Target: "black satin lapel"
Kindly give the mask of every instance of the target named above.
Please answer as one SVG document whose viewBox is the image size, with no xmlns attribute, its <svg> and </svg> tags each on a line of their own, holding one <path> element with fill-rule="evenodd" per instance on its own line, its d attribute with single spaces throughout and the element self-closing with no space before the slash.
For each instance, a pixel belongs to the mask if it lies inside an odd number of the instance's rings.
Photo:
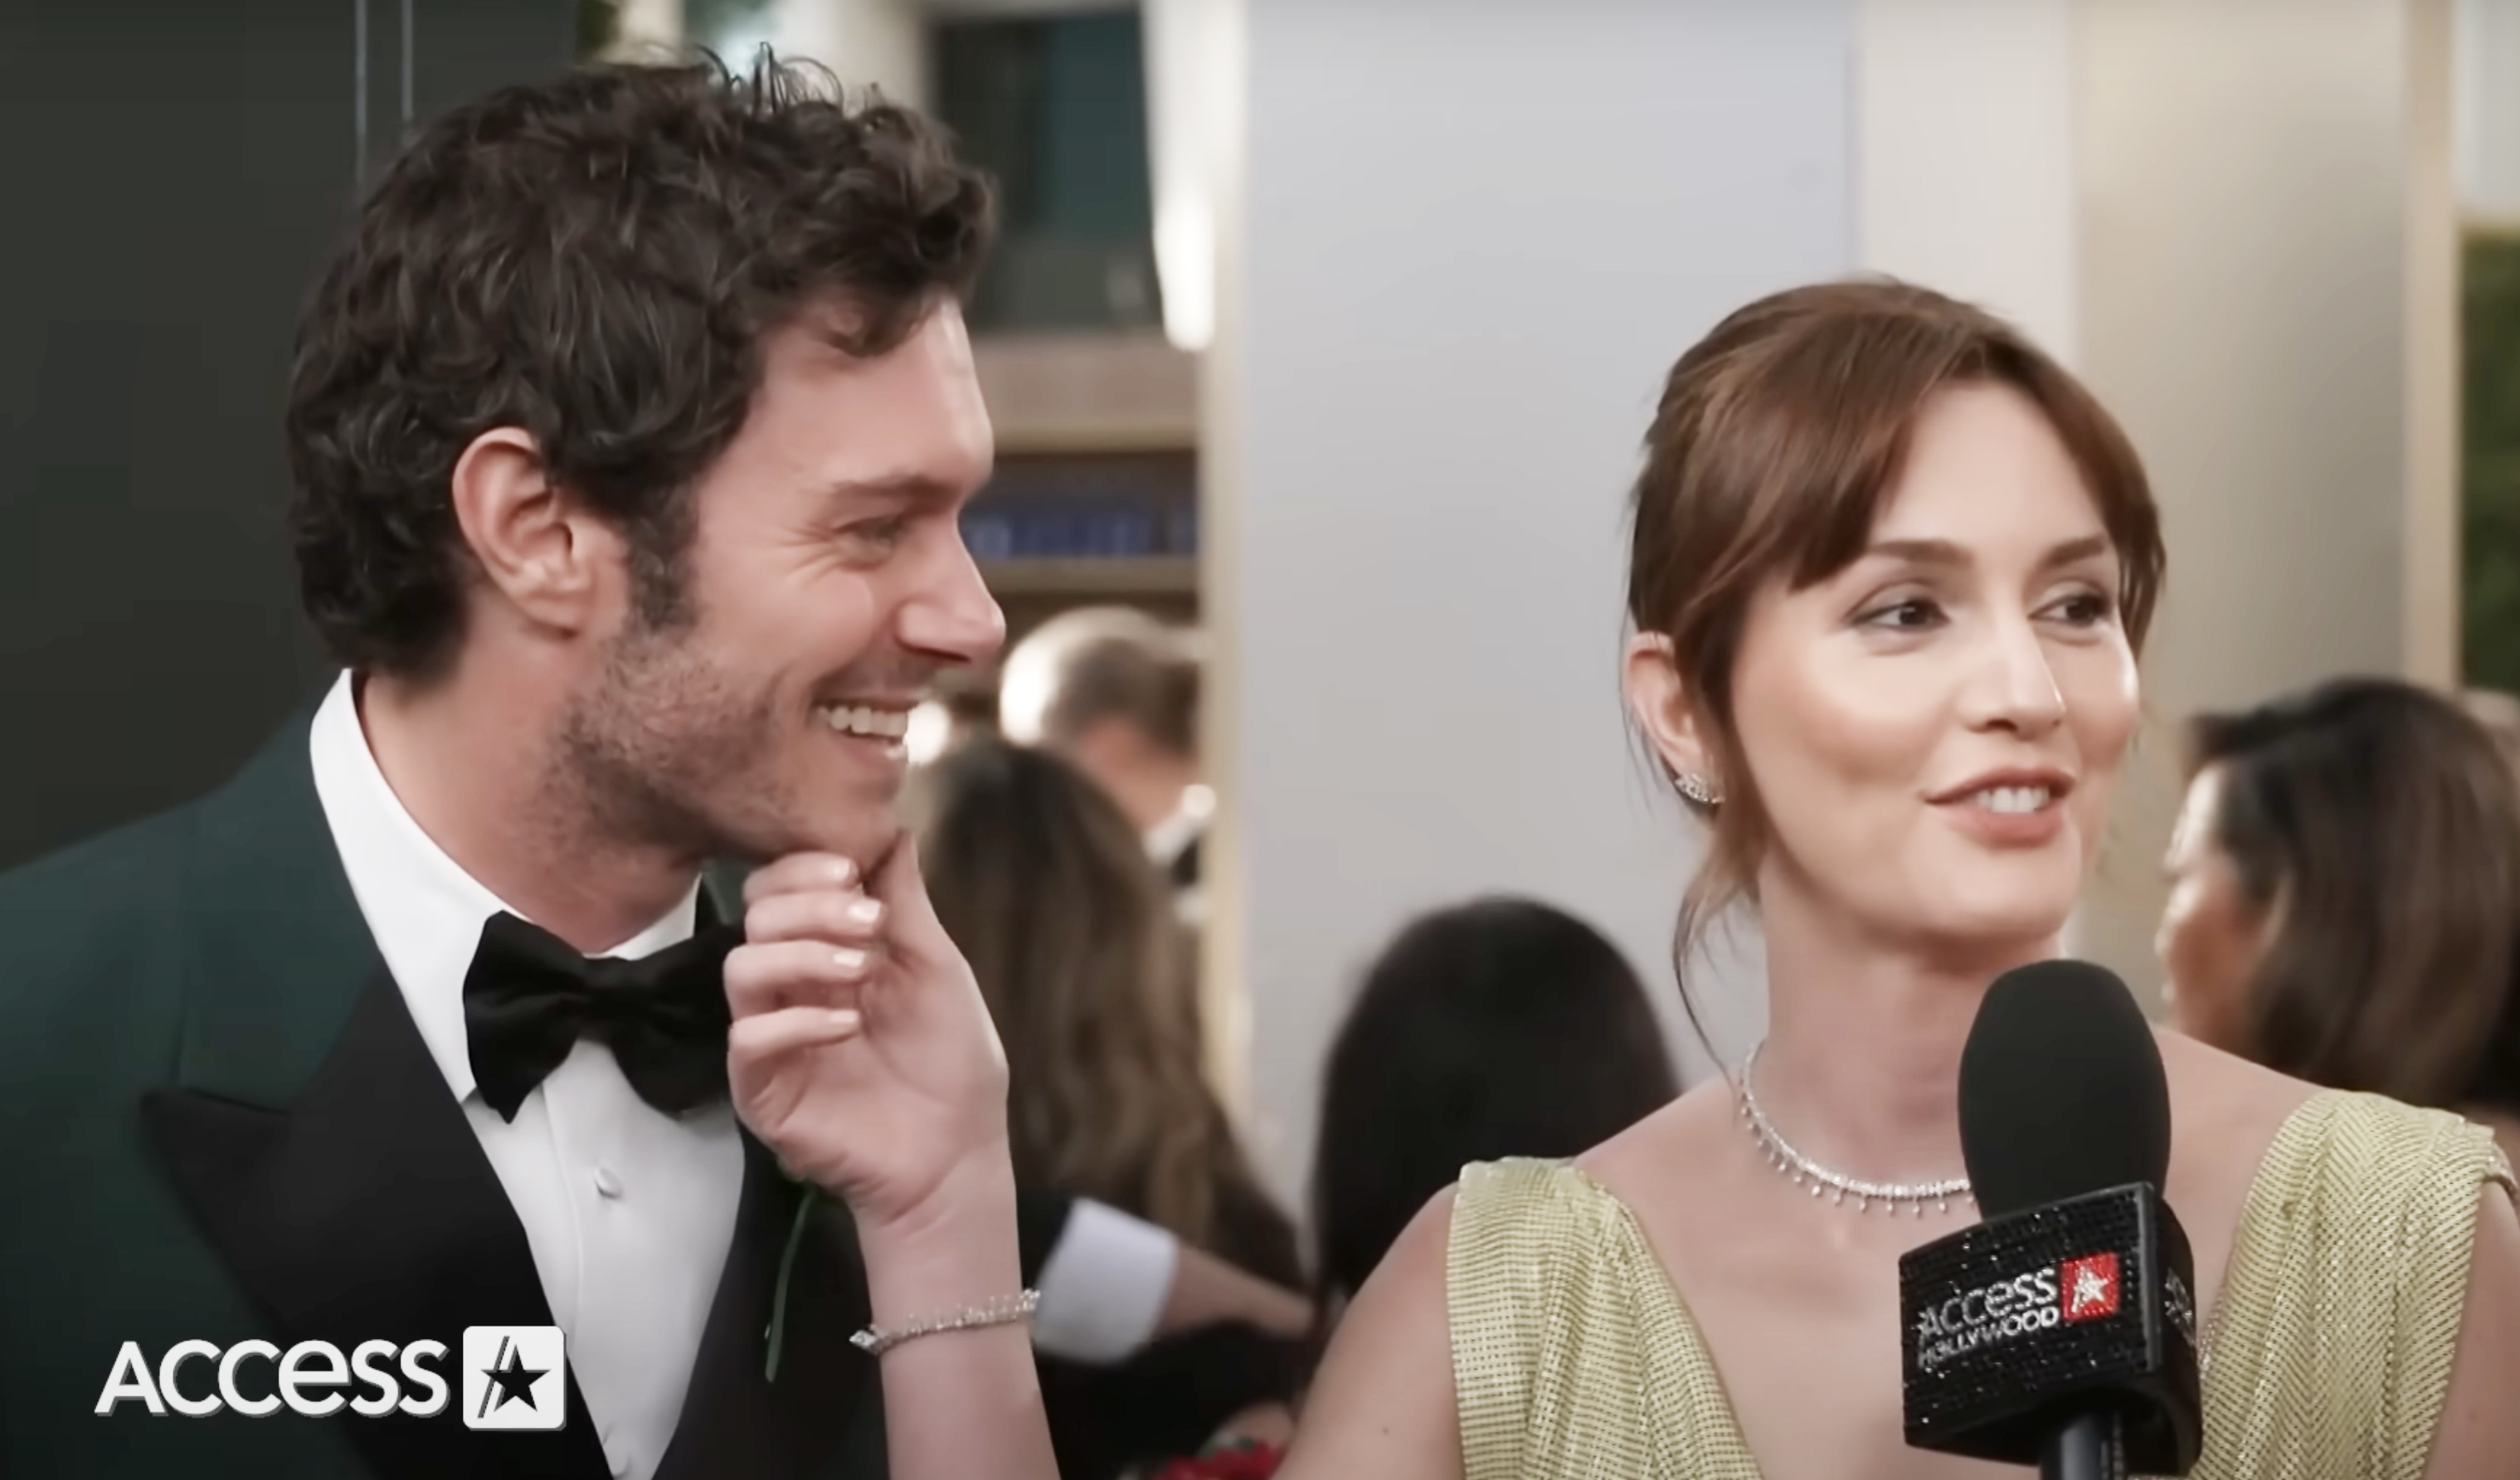
<svg viewBox="0 0 2520 1480">
<path fill-rule="evenodd" d="M 788 1283 L 783 1355 L 775 1383 L 766 1378 L 767 1334 L 779 1264 L 792 1226 L 799 1189 L 779 1173 L 773 1156 L 747 1134 L 745 1175 L 735 1233 L 675 1434 L 655 1480 L 880 1480 L 884 1473 L 879 1393 L 874 1362 L 848 1340 L 870 1319 L 864 1273 L 847 1209 L 829 1198 L 817 1200 Z"/>
<path fill-rule="evenodd" d="M 292 1109 L 274 1110 L 185 1088 L 153 1092 L 142 1105 L 147 1131 L 208 1239 L 273 1327 L 276 1342 L 328 1339 L 347 1353 L 363 1340 L 437 1340 L 447 1348 L 436 1368 L 451 1389 L 448 1411 L 429 1418 L 335 1416 L 375 1473 L 392 1480 L 439 1480 L 439 1476 L 604 1478 L 609 1472 L 572 1376 L 567 1387 L 568 1425 L 556 1433 L 473 1431 L 462 1422 L 461 1337 L 468 1324 L 553 1324 L 525 1235 L 461 1107 L 450 1094 L 389 977 L 377 970 L 331 1052 Z"/>
</svg>

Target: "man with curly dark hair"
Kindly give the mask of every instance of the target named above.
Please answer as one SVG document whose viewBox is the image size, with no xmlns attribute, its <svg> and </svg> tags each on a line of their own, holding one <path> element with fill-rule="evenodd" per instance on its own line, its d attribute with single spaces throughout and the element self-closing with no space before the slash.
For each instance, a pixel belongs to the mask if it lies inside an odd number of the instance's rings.
<svg viewBox="0 0 2520 1480">
<path fill-rule="evenodd" d="M 767 58 L 743 77 L 713 65 L 594 67 L 461 107 L 428 125 L 370 196 L 304 310 L 286 413 L 303 602 L 345 672 L 221 792 L 0 878 L 0 1473 L 99 1475 L 726 1477 L 1049 1475 L 1005 1118 L 1006 1063 L 968 967 L 934 919 L 893 812 L 907 712 L 938 671 L 991 656 L 1004 628 L 959 534 L 958 510 L 989 474 L 993 447 L 959 306 L 990 235 L 989 190 L 914 112 L 835 91 Z M 707 864 L 757 865 L 737 900 L 703 886 Z M 564 1331 L 565 1357 L 513 1332 L 470 1351 L 484 1326 Z"/>
</svg>

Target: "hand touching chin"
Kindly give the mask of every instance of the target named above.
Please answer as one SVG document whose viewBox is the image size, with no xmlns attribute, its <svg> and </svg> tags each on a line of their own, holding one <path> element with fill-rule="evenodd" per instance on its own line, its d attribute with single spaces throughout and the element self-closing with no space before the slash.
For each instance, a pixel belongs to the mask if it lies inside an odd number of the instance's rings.
<svg viewBox="0 0 2520 1480">
<path fill-rule="evenodd" d="M 913 842 L 905 835 L 866 880 L 846 858 L 821 852 L 788 856 L 755 873 L 746 884 L 745 942 L 727 958 L 724 976 L 733 1015 L 728 1060 L 734 1103 L 744 1123 L 798 1176 L 846 1199 L 862 1227 L 920 1224 L 946 1214 L 968 1195 L 995 1200 L 1012 1186 L 1006 1126 L 1007 1069 L 1003 1051 L 971 971 L 938 922 L 924 892 Z"/>
</svg>

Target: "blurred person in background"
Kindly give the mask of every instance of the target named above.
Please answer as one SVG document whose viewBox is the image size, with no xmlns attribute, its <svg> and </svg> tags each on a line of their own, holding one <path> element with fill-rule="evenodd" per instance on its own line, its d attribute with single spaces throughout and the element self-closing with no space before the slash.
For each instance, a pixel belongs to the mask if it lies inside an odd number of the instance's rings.
<svg viewBox="0 0 2520 1480">
<path fill-rule="evenodd" d="M 2191 1036 L 2311 1082 L 2457 1111 L 2492 1126 L 2507 1151 L 2520 1146 L 2520 1032 L 2513 980 L 2520 965 L 2520 781 L 2496 739 L 2457 699 L 2392 678 L 2343 678 L 2236 713 L 2200 715 L 2189 723 L 2189 785 L 2167 860 L 2173 886 L 2156 941 L 2177 1024 Z"/>
<path fill-rule="evenodd" d="M 1322 1301 L 1328 1317 L 1354 1295 L 1416 1213 L 1471 1163 L 1510 1157 L 1566 1158 L 1598 1144 L 1671 1101 L 1680 1093 L 1660 1028 L 1642 982 L 1615 945 L 1583 920 L 1536 900 L 1487 898 L 1431 913 L 1406 925 L 1371 967 L 1328 1054 L 1313 1169 L 1313 1215 Z"/>
<path fill-rule="evenodd" d="M 1068 761 L 1110 794 L 1142 837 L 1147 853 L 1172 881 L 1181 915 L 1193 924 L 1202 919 L 1198 847 L 1212 809 L 1212 796 L 1201 783 L 1196 737 L 1201 665 L 1194 635 L 1130 606 L 1095 606 L 1064 612 L 1032 631 L 1011 650 L 1003 668 L 999 717 L 1008 740 L 1042 746 Z"/>
<path fill-rule="evenodd" d="M 922 772 L 912 806 L 927 886 L 946 930 L 969 961 L 1009 1056 L 1011 1132 L 1018 1180 L 1143 1217 L 1194 1246 L 1290 1291 L 1303 1281 L 1294 1231 L 1255 1177 L 1223 1105 L 1202 1076 L 1203 1049 L 1189 939 L 1130 820 L 1102 788 L 1058 755 L 994 740 L 971 740 Z M 1094 1370 L 1046 1360 L 1041 1376 L 1062 1473 L 1071 1480 L 1105 1480 L 1135 1465 L 1188 1454 L 1254 1409 L 1283 1406 L 1300 1378 L 1301 1341 L 1235 1323 L 1159 1342 L 1118 1368 Z"/>
</svg>

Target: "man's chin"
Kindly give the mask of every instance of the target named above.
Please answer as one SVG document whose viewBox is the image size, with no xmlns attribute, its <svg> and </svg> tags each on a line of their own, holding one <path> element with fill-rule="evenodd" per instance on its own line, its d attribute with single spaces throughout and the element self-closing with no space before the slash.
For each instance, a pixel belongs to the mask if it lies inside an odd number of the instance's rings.
<svg viewBox="0 0 2520 1480">
<path fill-rule="evenodd" d="M 745 853 L 746 861 L 757 867 L 783 858 L 807 853 L 832 854 L 846 858 L 858 867 L 862 876 L 872 876 L 898 846 L 905 830 L 891 808 L 887 807 L 856 817 L 809 823 L 806 827 L 788 829 L 776 837 L 757 840 Z"/>
</svg>

